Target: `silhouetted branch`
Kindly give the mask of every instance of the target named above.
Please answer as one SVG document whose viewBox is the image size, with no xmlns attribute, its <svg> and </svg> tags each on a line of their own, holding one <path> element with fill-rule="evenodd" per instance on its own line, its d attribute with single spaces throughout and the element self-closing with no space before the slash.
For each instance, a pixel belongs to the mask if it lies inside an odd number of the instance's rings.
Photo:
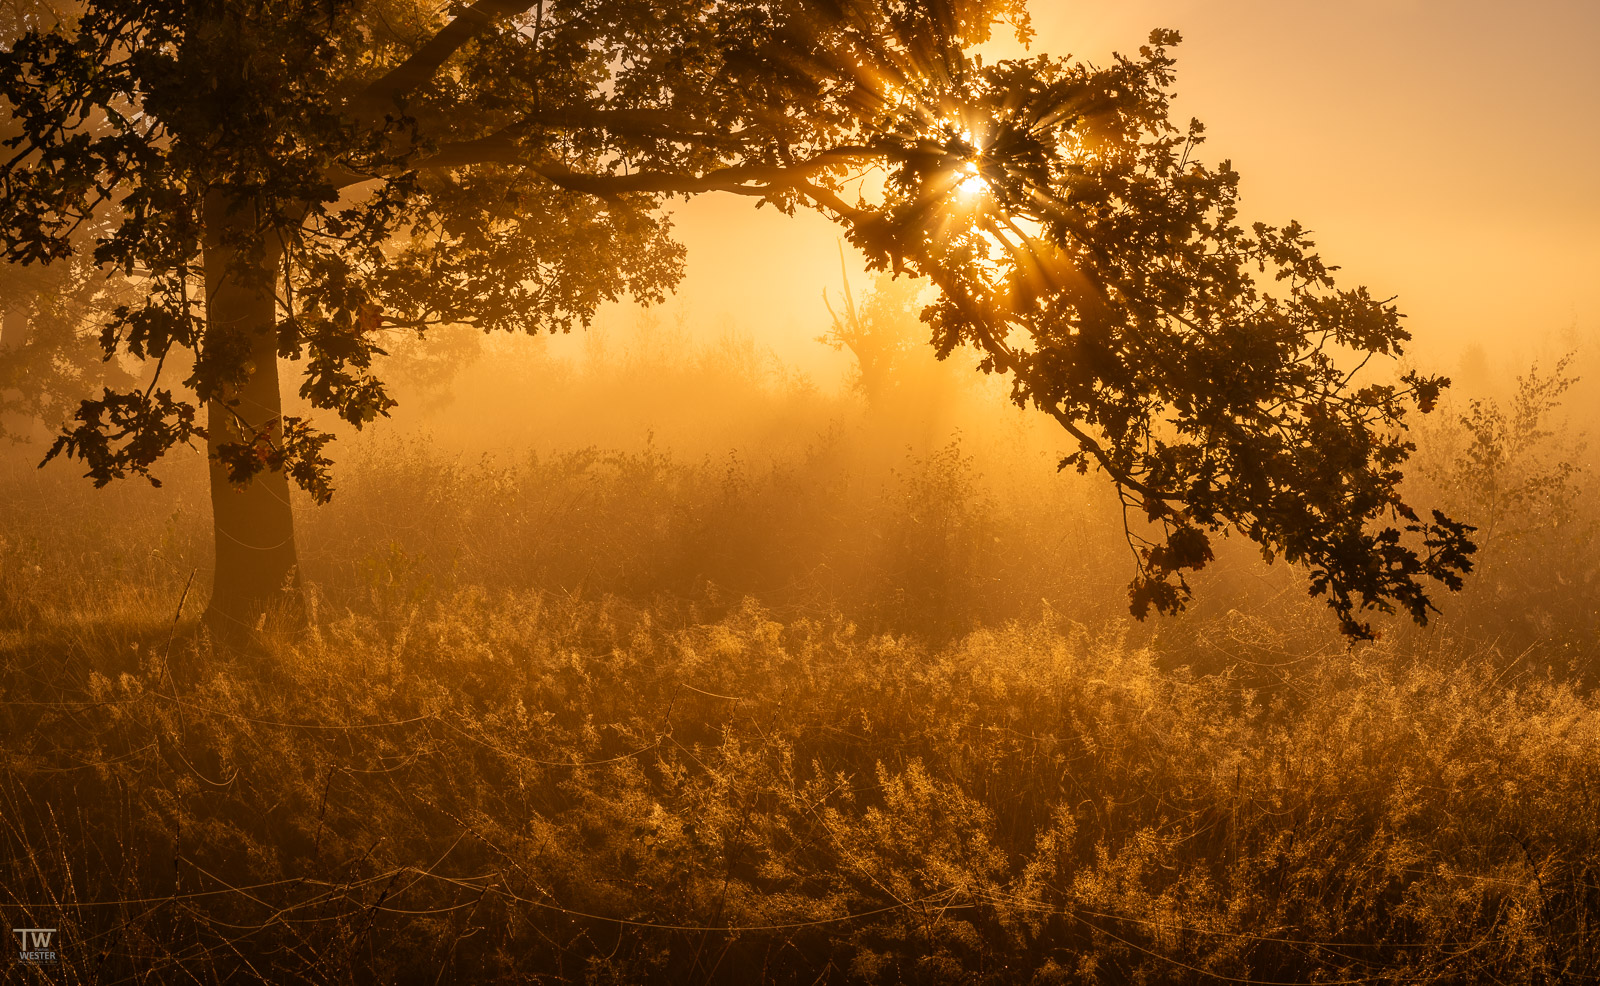
<svg viewBox="0 0 1600 986">
<path fill-rule="evenodd" d="M 496 20 L 525 12 L 535 6 L 531 0 L 480 0 L 459 14 L 411 56 L 367 87 L 353 102 L 362 109 L 377 111 L 396 106 L 400 97 L 429 80 L 450 57 L 489 28 Z"/>
</svg>

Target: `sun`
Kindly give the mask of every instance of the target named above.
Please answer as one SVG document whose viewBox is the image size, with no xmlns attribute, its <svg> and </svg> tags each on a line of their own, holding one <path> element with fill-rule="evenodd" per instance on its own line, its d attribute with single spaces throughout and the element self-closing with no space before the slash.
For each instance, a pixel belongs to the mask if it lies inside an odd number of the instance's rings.
<svg viewBox="0 0 1600 986">
<path fill-rule="evenodd" d="M 964 201 L 973 200 L 988 191 L 989 186 L 973 162 L 967 161 L 958 170 L 954 185 L 954 189 L 957 196 Z"/>
</svg>

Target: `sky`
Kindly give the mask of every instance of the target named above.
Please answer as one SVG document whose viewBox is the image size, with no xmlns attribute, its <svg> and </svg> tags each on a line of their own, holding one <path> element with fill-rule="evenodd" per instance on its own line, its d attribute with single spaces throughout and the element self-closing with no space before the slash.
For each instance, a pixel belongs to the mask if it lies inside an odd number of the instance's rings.
<svg viewBox="0 0 1600 986">
<path fill-rule="evenodd" d="M 1241 174 L 1244 219 L 1281 223 L 1294 218 L 1312 230 L 1325 260 L 1342 266 L 1341 281 L 1395 297 L 1416 339 L 1410 356 L 1427 369 L 1450 373 L 1474 352 L 1477 363 L 1526 365 L 1532 354 L 1547 357 L 1600 330 L 1600 56 L 1600 0 L 1535 0 L 1514 5 L 1473 0 L 1076 0 L 1034 3 L 1035 51 L 1105 64 L 1113 51 L 1135 52 L 1153 27 L 1179 29 L 1175 118 L 1199 117 L 1208 127 L 1207 160 L 1230 159 Z M 688 273 L 669 309 L 705 334 L 748 330 L 785 360 L 827 376 L 840 363 L 813 340 L 828 325 L 821 290 L 839 291 L 838 227 L 814 213 L 787 217 L 738 197 L 710 195 L 674 207 L 680 236 L 689 248 Z M 1016 44 L 995 44 L 992 55 L 1021 53 Z M 859 289 L 868 280 L 855 263 L 853 281 Z"/>
</svg>

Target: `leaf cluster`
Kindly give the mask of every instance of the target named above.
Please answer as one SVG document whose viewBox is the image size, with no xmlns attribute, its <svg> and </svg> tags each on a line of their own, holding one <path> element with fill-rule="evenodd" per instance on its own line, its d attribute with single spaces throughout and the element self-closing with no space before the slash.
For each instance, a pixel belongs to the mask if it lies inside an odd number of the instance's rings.
<svg viewBox="0 0 1600 986">
<path fill-rule="evenodd" d="M 1371 634 L 1362 612 L 1402 610 L 1422 624 L 1432 610 L 1425 580 L 1456 590 L 1471 567 L 1471 528 L 1434 510 L 1426 521 L 1400 497 L 1401 468 L 1415 447 L 1406 436 L 1407 414 L 1431 410 L 1447 380 L 1410 371 L 1392 383 L 1359 379 L 1370 360 L 1399 357 L 1409 337 L 1394 306 L 1361 287 L 1341 288 L 1301 225 L 1243 224 L 1239 216 L 1238 175 L 1226 162 L 1210 168 L 1193 154 L 1205 135 L 1198 121 L 1181 129 L 1169 120 L 1175 32 L 1156 31 L 1138 58 L 1119 57 L 1106 69 L 1047 60 L 944 64 L 921 80 L 936 124 L 908 112 L 873 138 L 899 162 L 886 180 L 884 202 L 858 206 L 851 235 L 876 263 L 930 277 L 943 296 L 924 312 L 941 356 L 965 344 L 982 353 L 985 369 L 1011 376 L 1013 401 L 1056 417 L 1078 447 L 1061 466 L 1104 471 L 1121 493 L 1139 573 L 1129 589 L 1133 613 L 1180 610 L 1191 593 L 1185 577 L 1213 560 L 1212 537 L 1238 531 L 1258 543 L 1268 560 L 1279 557 L 1311 569 L 1311 592 L 1326 595 L 1349 635 Z M 981 195 L 961 193 L 977 179 Z"/>
</svg>

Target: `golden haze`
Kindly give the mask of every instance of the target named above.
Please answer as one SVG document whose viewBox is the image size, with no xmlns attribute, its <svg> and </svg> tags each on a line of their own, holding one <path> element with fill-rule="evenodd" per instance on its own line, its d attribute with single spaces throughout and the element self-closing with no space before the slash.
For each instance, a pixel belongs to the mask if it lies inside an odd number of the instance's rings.
<svg viewBox="0 0 1600 986">
<path fill-rule="evenodd" d="M 1365 0 L 1336 4 L 1138 0 L 1035 4 L 1035 51 L 1105 63 L 1113 51 L 1134 52 L 1155 26 L 1181 30 L 1175 118 L 1199 117 L 1208 127 L 1207 160 L 1231 159 L 1242 174 L 1245 219 L 1306 224 L 1347 283 L 1365 283 L 1382 296 L 1396 295 L 1416 339 L 1411 357 L 1461 378 L 1462 358 L 1476 344 L 1494 366 L 1563 351 L 1598 329 L 1600 186 L 1593 179 L 1600 152 L 1600 62 L 1574 46 L 1600 33 L 1600 4 L 1572 0 L 1509 5 L 1451 0 Z M 701 332 L 714 335 L 730 324 L 752 332 L 783 359 L 830 379 L 845 367 L 813 339 L 827 318 L 818 286 L 838 283 L 837 226 L 814 214 L 787 217 L 728 196 L 705 196 L 675 209 L 681 235 L 690 248 L 688 276 L 672 303 Z M 991 56 L 1018 54 L 1018 45 L 994 43 Z"/>
</svg>

